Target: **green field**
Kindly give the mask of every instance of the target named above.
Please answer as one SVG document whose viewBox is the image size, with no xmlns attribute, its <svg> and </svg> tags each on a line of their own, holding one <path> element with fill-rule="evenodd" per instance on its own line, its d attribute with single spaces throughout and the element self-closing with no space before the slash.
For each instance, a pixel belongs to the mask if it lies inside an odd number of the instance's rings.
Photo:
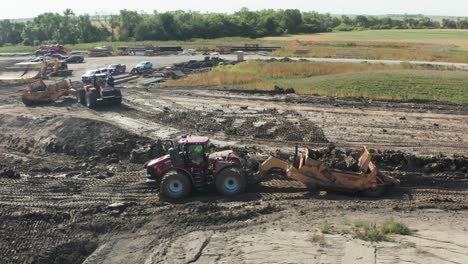
<svg viewBox="0 0 468 264">
<path fill-rule="evenodd" d="M 339 58 L 348 57 L 364 59 L 390 59 L 405 60 L 440 61 L 468 63 L 468 30 L 436 30 L 374 30 L 343 32 L 324 33 L 303 35 L 294 35 L 264 38 L 264 40 L 275 41 L 283 41 L 290 42 L 290 45 L 274 53 L 274 55 L 281 56 L 327 57 L 335 57 Z"/>
<path fill-rule="evenodd" d="M 293 87 L 298 94 L 315 94 L 327 96 L 350 97 L 364 97 L 376 99 L 415 99 L 444 101 L 468 104 L 468 72 L 444 68 L 436 69 L 429 69 L 408 65 L 393 66 L 358 64 L 338 64 L 303 62 L 270 62 L 250 61 L 233 66 L 221 66 L 209 72 L 190 76 L 184 79 L 168 82 L 167 85 L 197 86 L 202 85 L 234 85 L 251 89 L 270 90 L 276 85 L 285 88 Z"/>
<path fill-rule="evenodd" d="M 299 35 L 292 35 L 276 37 L 267 37 L 263 40 L 274 41 L 291 41 L 295 40 L 314 41 L 375 41 L 398 42 L 426 43 L 440 45 L 454 45 L 464 50 L 468 50 L 468 30 L 449 30 L 427 29 L 425 30 L 371 30 L 359 31 L 341 32 L 323 33 Z"/>
<path fill-rule="evenodd" d="M 419 99 L 426 100 L 447 101 L 457 103 L 468 103 L 468 77 L 466 72 L 451 72 L 427 70 L 396 70 L 394 71 L 349 73 L 297 79 L 293 80 L 277 80 L 276 83 L 283 87 L 294 87 L 298 93 L 309 94 L 314 93 L 323 95 L 343 97 L 363 97 L 381 99 Z"/>
</svg>

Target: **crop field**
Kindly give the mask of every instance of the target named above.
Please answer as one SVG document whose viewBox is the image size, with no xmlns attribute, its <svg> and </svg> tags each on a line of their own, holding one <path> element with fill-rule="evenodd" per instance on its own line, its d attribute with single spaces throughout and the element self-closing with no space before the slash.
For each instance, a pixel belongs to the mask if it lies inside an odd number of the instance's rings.
<svg viewBox="0 0 468 264">
<path fill-rule="evenodd" d="M 464 30 L 370 30 L 366 31 L 359 31 L 326 33 L 302 35 L 294 35 L 278 37 L 269 37 L 264 40 L 276 41 L 289 41 L 288 46 L 275 52 L 274 55 L 281 56 L 326 57 L 349 58 L 376 59 L 418 60 L 427 61 L 468 62 L 468 31 Z"/>
<path fill-rule="evenodd" d="M 235 85 L 258 90 L 271 90 L 276 85 L 287 88 L 292 87 L 299 94 L 317 94 L 325 96 L 352 97 L 366 97 L 376 99 L 413 99 L 446 101 L 456 103 L 468 103 L 468 94 L 466 90 L 468 86 L 468 77 L 466 72 L 454 70 L 449 68 L 439 69 L 430 69 L 403 64 L 396 66 L 357 64 L 335 64 L 304 62 L 271 62 L 250 61 L 232 66 L 221 66 L 209 72 L 193 75 L 181 80 L 168 82 L 169 86 L 178 85 L 194 86 L 213 85 Z"/>
<path fill-rule="evenodd" d="M 291 41 L 295 40 L 312 41 L 375 41 L 398 42 L 422 43 L 445 45 L 455 45 L 468 51 L 468 30 L 442 30 L 428 29 L 426 30 L 371 30 L 361 31 L 339 32 L 298 35 L 293 35 L 274 37 L 266 37 L 265 40 L 272 41 Z"/>
</svg>

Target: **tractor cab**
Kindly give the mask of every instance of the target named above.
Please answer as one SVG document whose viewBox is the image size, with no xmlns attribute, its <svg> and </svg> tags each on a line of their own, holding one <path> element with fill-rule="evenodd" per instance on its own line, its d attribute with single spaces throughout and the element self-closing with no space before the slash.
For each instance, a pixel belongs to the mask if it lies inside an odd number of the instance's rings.
<svg viewBox="0 0 468 264">
<path fill-rule="evenodd" d="M 178 146 L 172 146 L 169 150 L 167 155 L 151 160 L 146 165 L 148 183 L 160 183 L 161 193 L 170 198 L 176 199 L 187 196 L 192 187 L 198 190 L 202 190 L 209 185 L 216 185 L 219 192 L 228 195 L 238 194 L 244 191 L 246 182 L 244 168 L 244 164 L 239 157 L 230 151 L 219 152 L 208 155 L 208 149 L 209 137 L 195 136 L 190 135 L 182 138 L 178 141 Z"/>
<path fill-rule="evenodd" d="M 180 164 L 179 161 L 182 158 L 187 165 L 192 165 L 200 167 L 208 167 L 208 157 L 207 153 L 209 138 L 207 137 L 195 136 L 191 136 L 184 137 L 179 140 L 179 147 L 170 151 L 171 160 L 175 161 Z"/>
<path fill-rule="evenodd" d="M 111 75 L 103 74 L 97 74 L 91 77 L 91 84 L 98 89 L 105 86 L 109 86 L 113 87 L 114 85 L 114 80 L 112 76 Z"/>
</svg>

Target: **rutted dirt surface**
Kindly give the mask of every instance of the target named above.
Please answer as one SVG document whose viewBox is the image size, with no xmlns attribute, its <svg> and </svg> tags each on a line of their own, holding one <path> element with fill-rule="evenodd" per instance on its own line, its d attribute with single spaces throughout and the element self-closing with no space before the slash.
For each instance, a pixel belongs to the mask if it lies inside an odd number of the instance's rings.
<svg viewBox="0 0 468 264">
<path fill-rule="evenodd" d="M 20 103 L 18 90 L 22 87 L 0 87 L 0 258 L 2 263 L 201 263 L 289 263 L 292 255 L 296 263 L 466 263 L 468 191 L 467 163 L 468 143 L 468 108 L 464 106 L 430 102 L 398 102 L 304 96 L 245 93 L 222 87 L 202 88 L 133 89 L 129 83 L 123 90 L 125 105 L 121 108 L 105 108 L 89 110 L 69 99 L 53 104 L 27 108 Z M 249 187 L 246 194 L 240 197 L 226 198 L 208 190 L 183 201 L 173 203 L 160 199 L 155 189 L 145 184 L 141 159 L 132 164 L 131 157 L 139 153 L 151 155 L 149 146 L 158 139 L 171 139 L 189 132 L 211 136 L 214 149 L 233 148 L 242 155 L 263 159 L 272 154 L 287 157 L 293 150 L 295 144 L 305 145 L 314 150 L 317 157 L 341 168 L 351 168 L 355 165 L 356 153 L 363 144 L 369 147 L 382 172 L 401 179 L 401 187 L 381 199 L 367 199 L 362 197 L 310 192 L 300 183 L 273 176 L 258 185 Z M 392 217 L 418 230 L 412 236 L 395 236 L 391 242 L 373 244 L 355 239 L 339 231 L 342 219 L 363 219 L 380 222 Z M 319 224 L 325 221 L 335 226 L 333 233 L 325 235 L 325 243 L 317 243 L 313 238 Z M 403 246 L 411 242 L 425 250 Z"/>
</svg>

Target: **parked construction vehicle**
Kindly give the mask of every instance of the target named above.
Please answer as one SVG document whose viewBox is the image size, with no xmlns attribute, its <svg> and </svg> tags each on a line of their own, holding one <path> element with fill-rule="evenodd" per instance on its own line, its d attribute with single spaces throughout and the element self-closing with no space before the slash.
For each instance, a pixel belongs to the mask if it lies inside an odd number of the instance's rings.
<svg viewBox="0 0 468 264">
<path fill-rule="evenodd" d="M 160 194 L 172 199 L 180 199 L 188 196 L 193 188 L 199 190 L 203 189 L 209 185 L 214 184 L 219 192 L 225 195 L 233 195 L 243 193 L 246 186 L 246 180 L 247 170 L 245 167 L 245 162 L 231 151 L 218 152 L 207 155 L 209 137 L 192 136 L 190 135 L 180 139 L 178 146 L 174 146 L 169 149 L 169 154 L 153 160 L 149 161 L 146 165 L 148 176 L 148 182 L 156 183 L 160 183 Z"/>
<path fill-rule="evenodd" d="M 96 74 L 91 76 L 89 82 L 85 83 L 83 88 L 77 90 L 76 95 L 78 102 L 85 105 L 89 108 L 94 108 L 100 103 L 109 103 L 115 105 L 120 105 L 122 101 L 122 96 L 120 90 L 114 87 L 114 80 L 112 76 L 107 74 Z"/>
<path fill-rule="evenodd" d="M 60 44 L 55 44 L 51 45 L 44 45 L 40 46 L 38 50 L 35 51 L 36 56 L 42 56 L 48 54 L 66 54 L 66 51 L 64 46 Z"/>
<path fill-rule="evenodd" d="M 54 82 L 47 85 L 42 79 L 37 80 L 31 80 L 27 88 L 23 91 L 22 96 L 22 102 L 27 106 L 29 106 L 40 103 L 53 102 L 57 100 L 62 96 L 75 95 L 76 91 L 73 87 L 71 82 L 63 79 L 57 82 Z"/>
<path fill-rule="evenodd" d="M 261 164 L 258 174 L 258 180 L 260 180 L 271 171 L 278 170 L 286 174 L 289 178 L 297 180 L 305 184 L 311 191 L 319 191 L 319 190 L 349 193 L 361 193 L 366 196 L 375 197 L 383 195 L 389 187 L 400 184 L 398 180 L 392 177 L 384 175 L 380 175 L 376 166 L 371 160 L 371 155 L 365 146 L 363 148 L 358 162 L 359 166 L 359 172 L 343 171 L 330 168 L 319 161 L 309 158 L 309 149 L 305 148 L 301 152 L 296 145 L 293 164 L 279 158 L 271 156 Z"/>
</svg>

